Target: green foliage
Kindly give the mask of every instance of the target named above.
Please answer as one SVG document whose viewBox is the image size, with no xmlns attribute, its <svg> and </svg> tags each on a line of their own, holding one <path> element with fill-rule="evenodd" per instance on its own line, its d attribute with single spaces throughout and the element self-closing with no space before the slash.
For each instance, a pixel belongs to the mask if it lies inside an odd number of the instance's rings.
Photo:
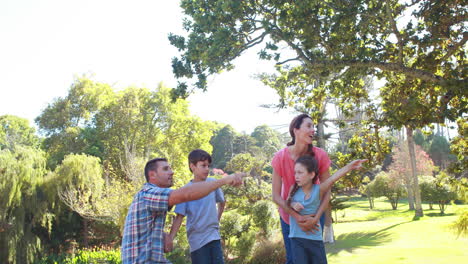
<svg viewBox="0 0 468 264">
<path fill-rule="evenodd" d="M 271 185 L 263 180 L 254 179 L 253 177 L 244 178 L 244 184 L 242 188 L 237 188 L 229 186 L 224 186 L 223 190 L 229 202 L 229 207 L 235 208 L 244 213 L 251 212 L 252 205 L 259 201 L 268 199 L 271 195 Z"/>
<path fill-rule="evenodd" d="M 28 146 L 15 145 L 12 150 L 6 149 L 0 150 L 0 263 L 32 263 L 35 257 L 41 253 L 42 245 L 39 234 L 43 229 L 46 234 L 51 231 L 51 224 L 53 216 L 48 209 L 49 204 L 47 190 L 45 183 L 45 176 L 47 172 L 45 165 L 46 160 L 44 151 Z"/>
<path fill-rule="evenodd" d="M 436 202 L 436 191 L 437 193 L 436 187 L 435 178 L 431 176 L 421 176 L 420 179 L 419 184 L 421 192 L 421 197 L 422 201 L 430 203 L 429 204 L 430 209 L 432 209 L 432 205 Z"/>
<path fill-rule="evenodd" d="M 35 134 L 35 129 L 29 125 L 29 120 L 10 115 L 4 115 L 0 117 L 0 149 L 8 149 L 12 150 L 15 145 L 24 145 L 33 147 L 37 147 L 39 143 L 39 138 Z"/>
<path fill-rule="evenodd" d="M 345 203 L 350 199 L 346 197 L 339 197 L 335 196 L 330 200 L 330 204 L 335 216 L 334 221 L 334 222 L 338 222 L 338 211 L 343 210 L 350 207 L 352 205 Z"/>
<path fill-rule="evenodd" d="M 35 264 L 88 264 L 99 263 L 118 264 L 122 263 L 120 254 L 120 250 L 114 250 L 92 249 L 86 249 L 84 250 L 77 250 L 79 251 L 73 254 L 50 255 L 52 256 L 45 257 L 33 263 Z"/>
<path fill-rule="evenodd" d="M 450 226 L 454 229 L 457 236 L 468 236 L 468 210 L 463 210 L 458 219 Z"/>
<path fill-rule="evenodd" d="M 34 134 L 34 129 L 30 127 L 27 120 L 13 116 L 0 116 L 0 263 L 31 263 L 43 248 L 41 235 L 50 233 L 52 226 L 53 215 L 50 210 L 50 193 L 47 187 L 46 176 L 48 172 L 46 168 L 46 153 L 37 148 L 39 140 Z"/>
<path fill-rule="evenodd" d="M 292 4 L 284 1 L 271 1 L 247 2 L 207 0 L 203 1 L 182 1 L 181 6 L 187 16 L 184 25 L 188 38 L 171 34 L 168 39 L 181 53 L 180 58 L 174 58 L 172 63 L 175 76 L 182 80 L 197 78 L 195 87 L 206 90 L 206 76 L 234 68 L 232 62 L 247 49 L 262 44 L 264 48 L 258 53 L 260 59 L 272 60 L 279 64 L 293 65 L 298 62 L 306 67 L 310 72 L 314 70 L 324 75 L 334 71 L 339 71 L 348 67 L 359 74 L 365 73 L 378 76 L 385 72 L 397 72 L 410 78 L 426 80 L 442 85 L 460 93 L 464 85 L 463 63 L 465 58 L 464 44 L 463 3 L 452 1 L 446 5 L 424 1 L 417 5 L 395 0 L 389 1 L 353 1 L 349 2 L 335 1 L 323 2 L 311 0 Z M 186 82 L 181 82 L 176 95 L 186 96 L 189 91 Z M 402 16 L 408 17 L 405 22 L 395 21 Z M 292 52 L 283 52 L 285 45 Z"/>
<path fill-rule="evenodd" d="M 453 154 L 457 156 L 457 161 L 452 163 L 450 166 L 449 171 L 458 174 L 465 174 L 468 170 L 468 143 L 467 139 L 468 137 L 468 117 L 461 117 L 457 120 L 458 130 L 458 136 L 453 138 L 450 145 L 450 148 Z"/>
<path fill-rule="evenodd" d="M 251 258 L 250 263 L 255 264 L 267 264 L 278 263 L 278 262 L 286 259 L 284 244 L 282 240 L 265 240 L 259 242 L 255 248 L 253 254 Z"/>
<path fill-rule="evenodd" d="M 252 208 L 252 220 L 253 224 L 259 229 L 260 236 L 265 237 L 270 237 L 273 231 L 277 226 L 278 223 L 276 206 L 272 202 L 268 200 L 262 200 L 264 201 L 259 201 L 254 204 Z"/>
<path fill-rule="evenodd" d="M 376 175 L 373 181 L 368 184 L 369 191 L 372 196 L 375 197 L 385 196 L 390 202 L 393 210 L 397 210 L 399 200 L 404 194 L 405 196 L 405 191 L 402 183 L 397 178 L 389 176 L 388 174 L 383 171 Z"/>
<path fill-rule="evenodd" d="M 372 187 L 373 186 L 368 184 L 372 181 L 370 181 L 369 177 L 365 176 L 362 182 L 363 183 L 359 188 L 359 192 L 363 194 L 368 198 L 369 202 L 369 206 L 371 210 L 374 209 L 374 198 L 378 195 L 371 192 L 374 191 Z"/>
<path fill-rule="evenodd" d="M 213 151 L 212 155 L 213 161 L 212 167 L 222 169 L 224 169 L 227 163 L 234 155 L 234 145 L 233 147 L 235 136 L 236 138 L 236 133 L 234 129 L 231 125 L 226 125 L 215 133 L 211 139 L 210 143 L 213 147 Z"/>
<path fill-rule="evenodd" d="M 425 201 L 429 202 L 430 204 L 437 203 L 439 206 L 441 214 L 444 214 L 446 207 L 451 201 L 456 199 L 457 195 L 453 188 L 450 184 L 450 177 L 442 171 L 437 177 L 426 176 L 421 179 L 420 187 L 421 189 L 421 198 Z"/>
<path fill-rule="evenodd" d="M 280 150 L 283 145 L 281 142 L 281 137 L 280 133 L 266 125 L 262 125 L 256 127 L 250 136 L 256 140 L 255 145 L 261 149 L 264 154 L 265 152 L 265 159 L 270 160 L 277 151 Z"/>
</svg>

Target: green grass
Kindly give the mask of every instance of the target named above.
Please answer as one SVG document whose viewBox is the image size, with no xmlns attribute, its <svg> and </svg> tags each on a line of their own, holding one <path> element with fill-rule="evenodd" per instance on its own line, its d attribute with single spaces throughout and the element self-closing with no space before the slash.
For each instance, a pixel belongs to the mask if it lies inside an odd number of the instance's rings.
<svg viewBox="0 0 468 264">
<path fill-rule="evenodd" d="M 348 202 L 353 205 L 342 212 L 338 212 L 339 222 L 333 226 L 337 243 L 325 245 L 329 264 L 360 264 L 367 263 L 392 264 L 461 263 L 468 263 L 468 237 L 457 237 L 449 227 L 457 218 L 457 211 L 463 208 L 468 210 L 468 205 L 449 205 L 444 215 L 440 215 L 437 204 L 433 207 L 437 210 L 429 210 L 428 205 L 423 204 L 424 216 L 418 219 L 414 219 L 414 211 L 409 211 L 406 201 L 402 201 L 397 210 L 392 210 L 389 202 L 383 199 L 375 199 L 375 210 L 370 210 L 367 199 L 355 197 Z"/>
</svg>

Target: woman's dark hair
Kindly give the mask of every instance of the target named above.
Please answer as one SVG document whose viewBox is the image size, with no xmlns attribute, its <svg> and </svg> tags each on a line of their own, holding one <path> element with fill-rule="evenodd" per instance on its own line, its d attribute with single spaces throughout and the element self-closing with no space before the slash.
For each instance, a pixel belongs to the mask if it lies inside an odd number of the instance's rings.
<svg viewBox="0 0 468 264">
<path fill-rule="evenodd" d="M 289 126 L 289 132 L 292 139 L 291 142 L 287 143 L 287 146 L 291 146 L 295 144 L 296 143 L 295 140 L 294 129 L 299 129 L 301 126 L 303 122 L 303 120 L 307 118 L 312 119 L 310 116 L 304 113 L 295 117 L 291 122 Z M 313 148 L 313 144 L 309 144 L 308 146 L 307 153 L 308 154 L 312 156 L 314 156 Z"/>
<path fill-rule="evenodd" d="M 318 176 L 318 162 L 313 156 L 307 155 L 306 155 L 299 157 L 295 162 L 295 164 L 299 164 L 303 165 L 306 169 L 308 173 L 314 172 L 315 174 L 313 180 L 312 178 L 312 182 L 315 182 Z M 286 201 L 288 206 L 290 206 L 292 198 L 299 188 L 299 184 L 298 186 L 296 182 L 292 187 L 290 191 L 289 195 Z"/>
</svg>

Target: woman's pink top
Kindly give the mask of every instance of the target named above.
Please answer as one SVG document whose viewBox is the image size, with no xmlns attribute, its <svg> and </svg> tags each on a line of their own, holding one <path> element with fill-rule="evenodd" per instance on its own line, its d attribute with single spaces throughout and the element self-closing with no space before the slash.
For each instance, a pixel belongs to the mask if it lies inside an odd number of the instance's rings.
<svg viewBox="0 0 468 264">
<path fill-rule="evenodd" d="M 282 179 L 282 184 L 281 197 L 285 200 L 287 199 L 290 189 L 293 185 L 295 183 L 294 170 L 295 161 L 291 157 L 288 147 L 286 147 L 275 154 L 272 161 L 272 166 L 274 170 Z M 317 147 L 313 147 L 314 157 L 317 160 L 319 169 L 319 175 L 323 174 L 329 169 L 331 162 L 329 158 L 327 153 L 322 149 Z M 279 210 L 281 218 L 289 225 L 289 215 L 285 213 L 283 209 L 280 206 Z M 317 176 L 317 181 L 313 184 L 318 184 L 321 182 Z"/>
</svg>

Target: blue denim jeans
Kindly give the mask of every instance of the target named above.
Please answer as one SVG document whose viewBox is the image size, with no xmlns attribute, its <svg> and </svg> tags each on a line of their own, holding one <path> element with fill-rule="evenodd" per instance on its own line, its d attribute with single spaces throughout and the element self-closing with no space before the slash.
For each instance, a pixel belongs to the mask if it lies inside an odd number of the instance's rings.
<svg viewBox="0 0 468 264">
<path fill-rule="evenodd" d="M 192 264 L 224 264 L 223 253 L 221 245 L 220 240 L 213 240 L 202 247 L 192 252 L 191 251 L 191 256 Z"/>
<path fill-rule="evenodd" d="M 281 217 L 280 218 L 281 226 L 284 243 L 286 252 L 286 260 L 285 264 L 294 264 L 293 259 L 293 255 L 291 247 L 291 239 L 289 238 L 290 226 L 289 224 L 285 223 Z M 320 219 L 320 224 L 322 228 L 322 234 L 323 232 L 323 228 L 325 220 L 325 214 L 322 214 L 321 218 Z M 297 263 L 300 264 L 302 263 Z"/>
<path fill-rule="evenodd" d="M 291 247 L 293 258 L 294 263 L 307 264 L 327 264 L 327 260 L 323 241 L 315 240 L 311 240 L 302 238 L 298 238 L 294 237 L 296 238 L 291 238 Z"/>
</svg>

